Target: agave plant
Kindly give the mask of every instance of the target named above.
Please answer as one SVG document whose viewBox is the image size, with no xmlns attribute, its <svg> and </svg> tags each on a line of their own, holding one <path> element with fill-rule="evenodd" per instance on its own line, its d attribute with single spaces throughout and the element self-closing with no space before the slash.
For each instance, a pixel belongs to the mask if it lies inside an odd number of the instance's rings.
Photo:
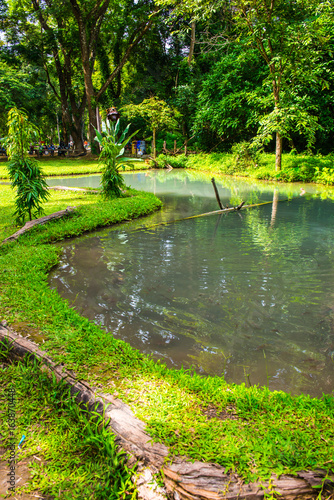
<svg viewBox="0 0 334 500">
<path fill-rule="evenodd" d="M 96 130 L 96 135 L 95 140 L 97 140 L 101 147 L 101 151 L 99 159 L 103 164 L 102 175 L 101 180 L 103 196 L 108 199 L 121 196 L 121 188 L 125 187 L 124 179 L 119 171 L 121 167 L 125 171 L 125 164 L 131 161 L 131 158 L 122 157 L 125 146 L 138 131 L 138 130 L 129 136 L 127 138 L 127 134 L 131 124 L 128 124 L 124 131 L 121 134 L 120 127 L 120 120 L 118 119 L 116 123 L 102 122 L 102 131 L 101 133 Z"/>
</svg>

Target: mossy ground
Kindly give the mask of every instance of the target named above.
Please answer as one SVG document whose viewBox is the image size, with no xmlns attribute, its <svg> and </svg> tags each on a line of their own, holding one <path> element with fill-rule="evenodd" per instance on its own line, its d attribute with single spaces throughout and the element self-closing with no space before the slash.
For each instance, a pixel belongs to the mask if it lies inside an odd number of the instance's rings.
<svg viewBox="0 0 334 500">
<path fill-rule="evenodd" d="M 75 312 L 47 283 L 48 271 L 58 262 L 59 250 L 50 243 L 81 234 L 95 227 L 115 223 L 145 214 L 159 207 L 159 202 L 153 195 L 144 193 L 108 202 L 102 202 L 99 195 L 65 192 L 53 193 L 45 209 L 48 214 L 72 204 L 79 209 L 73 216 L 34 229 L 15 242 L 0 247 L 0 273 L 1 287 L 0 314 L 13 328 L 20 327 L 22 332 L 37 331 L 43 344 L 56 361 L 75 371 L 80 378 L 107 388 L 129 404 L 137 416 L 147 423 L 147 429 L 154 439 L 165 442 L 173 454 L 185 455 L 195 460 L 213 461 L 239 473 L 245 481 L 268 479 L 271 474 L 293 473 L 303 469 L 317 469 L 334 470 L 334 399 L 331 394 L 315 400 L 305 395 L 294 397 L 282 392 L 271 392 L 266 388 L 229 385 L 220 377 L 203 377 L 191 372 L 180 370 L 171 370 L 136 351 Z M 16 229 L 11 218 L 13 210 L 13 194 L 8 186 L 0 186 L 0 238 L 5 238 Z"/>
</svg>

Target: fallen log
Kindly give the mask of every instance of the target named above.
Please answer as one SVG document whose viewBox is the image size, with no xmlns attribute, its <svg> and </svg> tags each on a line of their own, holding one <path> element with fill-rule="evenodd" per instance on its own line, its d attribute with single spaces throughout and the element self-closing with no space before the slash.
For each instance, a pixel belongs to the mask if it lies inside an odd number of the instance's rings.
<svg viewBox="0 0 334 500">
<path fill-rule="evenodd" d="M 61 185 L 59 186 L 50 186 L 49 188 L 50 190 L 65 191 L 72 191 L 89 193 L 100 194 L 100 191 L 98 190 L 93 190 L 82 188 L 78 188 L 66 186 L 61 186 Z"/>
<path fill-rule="evenodd" d="M 316 499 L 320 491 L 313 488 L 328 488 L 330 494 L 334 494 L 334 475 L 328 477 L 326 470 L 306 471 L 299 472 L 295 475 L 272 476 L 270 481 L 256 482 L 245 484 L 242 478 L 236 473 L 226 473 L 225 468 L 217 464 L 196 461 L 192 462 L 185 457 L 178 457 L 172 461 L 167 461 L 169 450 L 165 445 L 153 442 L 150 436 L 145 433 L 145 424 L 135 417 L 130 407 L 110 394 L 106 394 L 91 386 L 87 382 L 77 379 L 74 372 L 61 365 L 56 365 L 47 353 L 41 350 L 38 345 L 15 333 L 4 323 L 0 323 L 0 341 L 5 348 L 9 348 L 9 357 L 19 359 L 27 355 L 39 362 L 42 369 L 54 374 L 58 381 L 63 380 L 70 385 L 72 394 L 78 403 L 84 403 L 90 409 L 103 415 L 111 430 L 116 436 L 117 443 L 130 455 L 130 462 L 139 461 L 140 478 L 139 483 L 140 499 L 145 500 L 161 500 L 167 496 L 175 500 L 261 500 L 267 495 L 277 494 L 281 499 L 290 500 Z M 165 491 L 157 486 L 152 487 L 153 475 L 162 470 L 164 474 Z"/>
<path fill-rule="evenodd" d="M 67 207 L 66 209 L 54 213 L 40 218 L 29 221 L 18 231 L 1 242 L 1 246 L 5 243 L 10 242 L 16 240 L 20 236 L 28 231 L 37 225 L 43 225 L 51 220 L 61 218 L 68 215 L 76 210 L 76 207 Z"/>
</svg>

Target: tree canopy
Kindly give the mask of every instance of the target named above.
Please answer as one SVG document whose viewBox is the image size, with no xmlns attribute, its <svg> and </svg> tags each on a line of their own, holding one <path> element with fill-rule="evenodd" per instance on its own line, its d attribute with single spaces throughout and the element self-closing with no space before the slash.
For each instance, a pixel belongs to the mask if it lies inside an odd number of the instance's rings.
<svg viewBox="0 0 334 500">
<path fill-rule="evenodd" d="M 236 143 L 246 141 L 268 151 L 276 151 L 276 168 L 280 168 L 282 150 L 300 152 L 307 149 L 327 153 L 333 149 L 334 117 L 333 55 L 334 51 L 334 16 L 332 3 L 325 0 L 204 0 L 156 0 L 124 0 L 117 2 L 110 0 L 2 0 L 0 7 L 1 49 L 0 99 L 1 135 L 6 133 L 6 112 L 14 105 L 20 107 L 24 103 L 29 116 L 49 137 L 53 137 L 59 120 L 64 138 L 72 137 L 78 150 L 83 149 L 83 139 L 94 139 L 98 113 L 110 106 L 138 111 L 133 122 L 134 129 L 139 128 L 144 137 L 153 132 L 163 138 L 167 131 L 147 123 L 147 114 L 139 112 L 153 97 L 179 112 L 177 131 L 171 123 L 166 127 L 184 143 L 191 139 L 193 147 L 204 151 L 229 150 Z"/>
</svg>

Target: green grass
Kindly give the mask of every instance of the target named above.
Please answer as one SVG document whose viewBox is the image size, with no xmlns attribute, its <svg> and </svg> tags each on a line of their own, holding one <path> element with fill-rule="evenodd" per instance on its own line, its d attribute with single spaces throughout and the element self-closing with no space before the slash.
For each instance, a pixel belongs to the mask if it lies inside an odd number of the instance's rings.
<svg viewBox="0 0 334 500">
<path fill-rule="evenodd" d="M 0 275 L 1 285 L 0 314 L 18 331 L 39 343 L 45 341 L 42 348 L 47 349 L 57 363 L 63 363 L 80 377 L 96 385 L 101 384 L 107 392 L 113 393 L 129 403 L 135 414 L 147 423 L 147 430 L 155 440 L 165 442 L 170 448 L 172 454 L 184 454 L 195 460 L 213 461 L 239 473 L 245 481 L 268 479 L 272 473 L 278 474 L 317 469 L 334 470 L 333 442 L 334 414 L 334 398 L 330 395 L 315 400 L 305 395 L 294 397 L 282 392 L 271 392 L 266 388 L 229 385 L 220 377 L 203 377 L 191 372 L 167 369 L 163 364 L 155 362 L 81 316 L 47 284 L 48 271 L 58 262 L 59 249 L 50 243 L 81 234 L 96 227 L 118 222 L 145 214 L 159 207 L 159 202 L 152 194 L 142 194 L 102 203 L 99 195 L 65 192 L 53 193 L 45 207 L 47 214 L 72 204 L 79 210 L 69 218 L 52 222 L 34 229 L 15 242 L 0 247 Z M 13 194 L 8 186 L 0 186 L 0 235 L 2 240 L 15 230 L 11 216 L 13 209 Z"/>
<path fill-rule="evenodd" d="M 212 174 L 223 174 L 260 179 L 287 182 L 313 182 L 328 185 L 334 185 L 334 155 L 325 156 L 319 155 L 312 156 L 308 155 L 301 155 L 283 154 L 282 165 L 282 171 L 275 172 L 275 156 L 272 154 L 263 154 L 259 155 L 256 166 L 246 166 L 237 162 L 232 154 L 224 153 L 214 153 L 208 154 L 202 153 L 197 155 L 170 157 L 160 155 L 157 159 L 157 167 L 164 168 L 169 164 L 174 168 L 188 168 L 208 172 Z"/>
<path fill-rule="evenodd" d="M 6 451 L 2 458 L 7 464 L 10 457 L 10 447 L 14 440 L 17 452 L 16 479 L 22 475 L 22 465 L 28 463 L 29 473 L 25 472 L 26 484 L 18 483 L 16 495 L 20 492 L 48 495 L 65 500 L 100 499 L 121 500 L 136 498 L 135 487 L 131 479 L 133 472 L 126 464 L 126 455 L 118 451 L 113 435 L 106 429 L 101 417 L 88 414 L 83 407 L 80 411 L 65 383 L 59 383 L 42 372 L 36 363 L 26 360 L 17 364 L 3 364 L 0 368 L 0 395 L 2 402 L 0 413 L 4 424 L 2 428 L 2 446 Z M 15 394 L 15 435 L 11 436 L 8 424 L 9 390 Z M 25 438 L 19 450 L 17 446 L 23 435 Z"/>
<path fill-rule="evenodd" d="M 45 176 L 51 176 L 80 175 L 88 174 L 101 173 L 102 168 L 97 158 L 86 158 L 82 157 L 76 158 L 46 158 L 38 159 L 38 162 Z M 134 159 L 131 165 L 127 166 L 125 171 L 132 170 L 144 170 L 150 167 L 144 160 Z M 6 162 L 2 161 L 0 164 L 0 179 L 9 179 L 9 175 L 6 166 Z"/>
<path fill-rule="evenodd" d="M 275 172 L 275 156 L 271 154 L 260 154 L 256 167 L 248 167 L 236 162 L 234 156 L 228 153 L 202 153 L 197 155 L 170 157 L 161 154 L 155 162 L 148 163 L 139 159 L 134 159 L 131 165 L 127 166 L 125 170 L 144 170 L 148 168 L 165 168 L 167 164 L 175 168 L 189 168 L 208 172 L 212 174 L 225 174 L 260 179 L 287 182 L 313 182 L 330 186 L 334 185 L 334 155 L 318 155 L 313 156 L 301 154 L 297 155 L 283 154 L 282 171 Z M 50 176 L 79 175 L 101 173 L 101 166 L 96 158 L 59 158 L 43 158 L 38 161 L 45 175 Z M 0 166 L 0 179 L 9 179 L 5 161 L 1 161 Z"/>
</svg>

